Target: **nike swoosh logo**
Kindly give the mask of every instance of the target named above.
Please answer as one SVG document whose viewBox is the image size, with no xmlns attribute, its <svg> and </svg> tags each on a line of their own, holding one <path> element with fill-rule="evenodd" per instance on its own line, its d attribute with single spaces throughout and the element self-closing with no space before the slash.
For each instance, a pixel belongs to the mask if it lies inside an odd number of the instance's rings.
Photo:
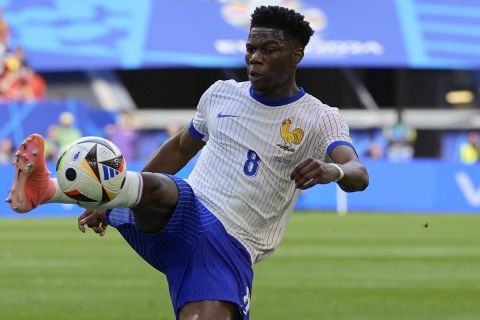
<svg viewBox="0 0 480 320">
<path fill-rule="evenodd" d="M 227 114 L 218 113 L 217 118 L 231 118 L 240 117 L 236 115 Z"/>
</svg>

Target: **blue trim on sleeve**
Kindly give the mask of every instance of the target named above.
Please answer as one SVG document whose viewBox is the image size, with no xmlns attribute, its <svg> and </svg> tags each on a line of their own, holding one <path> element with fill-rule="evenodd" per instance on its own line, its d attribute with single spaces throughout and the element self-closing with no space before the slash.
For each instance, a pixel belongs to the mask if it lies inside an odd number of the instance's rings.
<svg viewBox="0 0 480 320">
<path fill-rule="evenodd" d="M 353 149 L 355 150 L 353 144 L 347 141 L 334 141 L 328 146 L 327 150 L 327 154 L 331 157 L 331 153 L 335 147 L 339 146 L 340 145 L 344 145 L 349 146 Z"/>
<path fill-rule="evenodd" d="M 299 88 L 299 91 L 293 95 L 287 98 L 278 100 L 270 100 L 258 95 L 254 90 L 253 87 L 250 87 L 250 96 L 257 101 L 265 105 L 274 107 L 276 106 L 280 106 L 289 104 L 298 100 L 304 96 L 305 92 L 303 88 Z"/>
<path fill-rule="evenodd" d="M 193 124 L 193 122 L 191 122 L 189 127 L 189 131 L 192 135 L 200 140 L 202 140 L 203 139 L 205 135 L 204 135 L 198 131 L 196 129 Z"/>
</svg>

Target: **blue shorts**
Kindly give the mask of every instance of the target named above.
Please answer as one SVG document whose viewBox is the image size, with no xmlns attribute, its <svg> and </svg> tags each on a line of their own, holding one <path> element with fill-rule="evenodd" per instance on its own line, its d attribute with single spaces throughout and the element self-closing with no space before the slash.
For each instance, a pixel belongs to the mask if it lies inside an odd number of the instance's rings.
<svg viewBox="0 0 480 320">
<path fill-rule="evenodd" d="M 117 229 L 134 250 L 147 262 L 166 275 L 173 307 L 177 318 L 180 310 L 186 303 L 205 300 L 218 300 L 227 301 L 237 305 L 241 319 L 249 319 L 250 296 L 252 288 L 253 272 L 250 257 L 244 246 L 237 240 L 227 233 L 220 221 L 200 202 L 189 185 L 184 180 L 170 176 L 178 186 L 179 192 L 179 199 L 175 210 L 169 222 L 160 232 L 151 234 L 142 233 L 136 225 L 130 209 L 113 209 L 107 213 L 107 219 L 109 224 Z"/>
</svg>

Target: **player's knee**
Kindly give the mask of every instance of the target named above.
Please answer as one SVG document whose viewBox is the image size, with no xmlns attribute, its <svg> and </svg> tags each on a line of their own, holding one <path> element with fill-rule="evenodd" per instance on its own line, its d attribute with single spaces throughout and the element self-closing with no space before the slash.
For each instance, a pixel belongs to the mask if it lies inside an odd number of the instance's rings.
<svg viewBox="0 0 480 320">
<path fill-rule="evenodd" d="M 161 174 L 149 173 L 142 173 L 143 183 L 143 188 L 142 197 L 140 201 L 141 204 L 147 206 L 154 206 L 167 209 L 175 206 L 178 199 L 178 189 L 174 181 L 167 176 Z"/>
<path fill-rule="evenodd" d="M 142 173 L 143 183 L 143 189 L 142 196 L 138 205 L 133 208 L 133 211 L 137 225 L 142 232 L 149 233 L 153 233 L 161 231 L 168 222 L 171 217 L 176 205 L 178 198 L 178 189 L 175 183 L 168 177 L 163 175 L 150 173 Z"/>
</svg>

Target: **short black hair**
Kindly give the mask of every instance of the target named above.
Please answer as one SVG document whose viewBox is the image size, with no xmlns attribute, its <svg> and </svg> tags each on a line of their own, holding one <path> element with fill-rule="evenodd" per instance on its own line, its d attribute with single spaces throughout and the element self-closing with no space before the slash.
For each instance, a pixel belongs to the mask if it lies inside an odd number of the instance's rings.
<svg viewBox="0 0 480 320">
<path fill-rule="evenodd" d="M 278 6 L 260 6 L 255 9 L 251 16 L 251 20 L 250 29 L 257 27 L 272 28 L 283 30 L 286 34 L 288 36 L 298 41 L 301 46 L 305 48 L 314 32 L 310 26 L 309 22 L 304 20 L 304 16 L 294 11 L 294 10 Z"/>
</svg>

